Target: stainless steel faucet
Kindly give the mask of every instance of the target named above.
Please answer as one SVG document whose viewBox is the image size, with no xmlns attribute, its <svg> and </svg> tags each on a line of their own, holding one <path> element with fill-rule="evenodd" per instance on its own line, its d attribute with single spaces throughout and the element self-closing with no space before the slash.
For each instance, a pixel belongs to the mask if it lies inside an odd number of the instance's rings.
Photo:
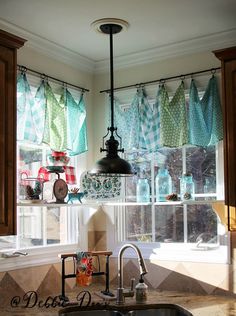
<svg viewBox="0 0 236 316">
<path fill-rule="evenodd" d="M 145 262 L 143 258 L 140 250 L 135 244 L 129 243 L 130 244 L 126 244 L 123 246 L 121 248 L 118 255 L 118 284 L 117 295 L 117 299 L 116 303 L 120 305 L 125 303 L 125 296 L 130 296 L 126 294 L 128 293 L 126 292 L 124 292 L 123 283 L 123 255 L 124 251 L 128 248 L 130 248 L 134 249 L 137 254 L 138 258 L 139 265 L 140 271 L 140 276 L 143 275 L 144 275 L 148 272 L 146 267 Z"/>
</svg>

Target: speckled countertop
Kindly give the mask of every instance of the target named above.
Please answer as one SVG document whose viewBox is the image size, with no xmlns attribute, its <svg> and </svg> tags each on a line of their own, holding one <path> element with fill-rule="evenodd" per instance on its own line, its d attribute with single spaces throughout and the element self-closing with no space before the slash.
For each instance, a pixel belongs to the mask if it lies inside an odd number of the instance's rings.
<svg viewBox="0 0 236 316">
<path fill-rule="evenodd" d="M 153 304 L 175 304 L 180 306 L 189 311 L 194 316 L 236 316 L 236 299 L 232 297 L 222 296 L 205 296 L 188 293 L 170 292 L 166 291 L 162 292 L 149 290 L 148 295 L 148 300 L 145 306 L 149 307 Z M 49 307 L 49 308 L 34 306 L 33 308 L 15 307 L 11 307 L 9 301 L 9 305 L 0 307 L 0 315 L 5 316 L 29 316 L 33 315 L 38 316 L 58 316 L 62 307 Z M 92 295 L 92 303 L 99 308 L 101 308 L 101 304 L 105 304 L 103 300 L 94 293 L 100 289 L 96 286 L 85 288 L 85 290 L 89 290 Z M 130 308 L 137 305 L 134 298 L 126 298 L 125 305 Z M 71 302 L 75 302 L 77 294 L 82 290 L 81 288 L 77 291 L 67 293 Z M 117 307 L 115 301 L 110 301 L 105 303 L 111 308 Z M 45 299 L 41 298 L 39 299 L 41 300 L 45 302 Z M 77 307 L 75 306 L 69 308 L 74 309 Z"/>
</svg>

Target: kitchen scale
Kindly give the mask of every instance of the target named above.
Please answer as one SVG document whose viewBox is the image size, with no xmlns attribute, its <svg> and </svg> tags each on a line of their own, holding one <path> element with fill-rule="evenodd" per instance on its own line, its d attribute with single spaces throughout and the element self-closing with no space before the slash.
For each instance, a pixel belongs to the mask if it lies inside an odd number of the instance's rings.
<svg viewBox="0 0 236 316">
<path fill-rule="evenodd" d="M 66 203 L 64 200 L 68 193 L 68 186 L 66 182 L 62 179 L 60 177 L 60 173 L 64 173 L 64 169 L 62 167 L 58 166 L 46 166 L 47 170 L 51 173 L 53 173 L 57 174 L 58 178 L 58 179 L 55 180 L 53 186 L 53 194 L 56 199 L 56 201 L 51 203 L 66 204 Z"/>
</svg>

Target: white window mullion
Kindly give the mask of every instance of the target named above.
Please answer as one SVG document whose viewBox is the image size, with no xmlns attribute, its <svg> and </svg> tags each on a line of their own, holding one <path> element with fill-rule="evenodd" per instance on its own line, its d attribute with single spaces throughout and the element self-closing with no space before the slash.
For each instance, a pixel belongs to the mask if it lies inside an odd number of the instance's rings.
<svg viewBox="0 0 236 316">
<path fill-rule="evenodd" d="M 42 232 L 43 234 L 43 245 L 46 246 L 47 244 L 47 207 L 43 207 L 43 230 L 42 228 L 43 232 Z"/>
<path fill-rule="evenodd" d="M 154 168 L 155 164 L 154 159 L 154 154 L 152 154 L 151 157 L 152 157 L 151 162 L 151 199 L 152 203 L 151 207 L 152 225 L 152 242 L 155 242 L 155 204 L 154 206 L 156 196 L 155 195 L 155 177 Z"/>
</svg>

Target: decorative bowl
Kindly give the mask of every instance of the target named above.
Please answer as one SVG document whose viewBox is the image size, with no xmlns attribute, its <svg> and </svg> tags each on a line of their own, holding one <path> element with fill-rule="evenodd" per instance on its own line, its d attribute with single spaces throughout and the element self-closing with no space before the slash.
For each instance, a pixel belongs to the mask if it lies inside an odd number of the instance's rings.
<svg viewBox="0 0 236 316">
<path fill-rule="evenodd" d="M 48 156 L 47 159 L 49 165 L 58 166 L 65 166 L 69 163 L 70 159 L 69 157 L 65 156 L 53 156 L 52 154 Z"/>
</svg>

